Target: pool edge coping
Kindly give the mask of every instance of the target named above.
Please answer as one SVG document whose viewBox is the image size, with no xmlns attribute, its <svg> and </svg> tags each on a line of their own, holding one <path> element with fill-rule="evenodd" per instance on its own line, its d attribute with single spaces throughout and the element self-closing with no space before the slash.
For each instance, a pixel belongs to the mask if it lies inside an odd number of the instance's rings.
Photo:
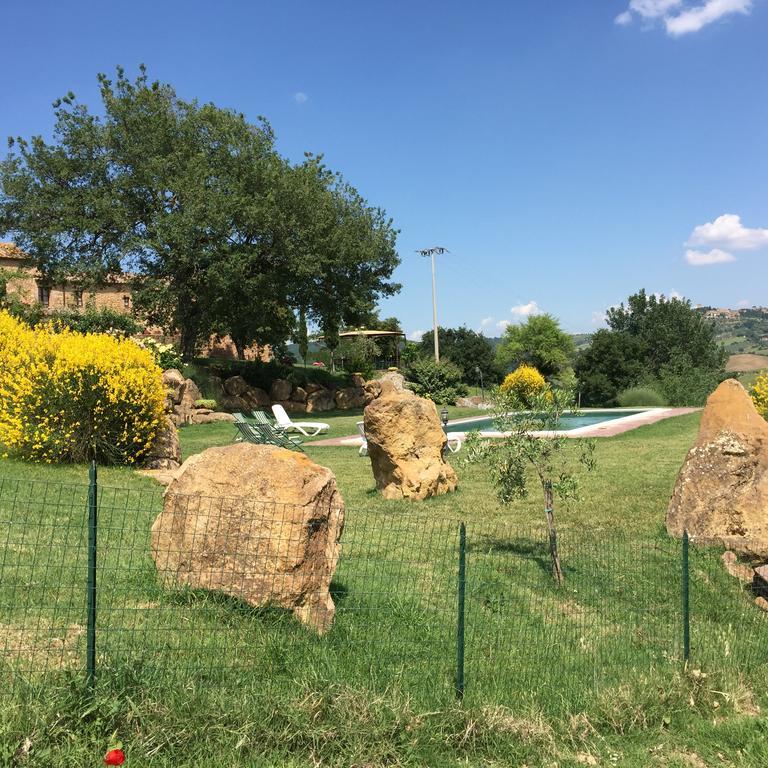
<svg viewBox="0 0 768 768">
<path fill-rule="evenodd" d="M 572 438 L 611 437 L 676 416 L 685 415 L 703 410 L 699 407 L 659 407 L 645 409 L 638 413 L 636 408 L 610 409 L 617 411 L 621 410 L 633 412 L 629 415 L 609 420 L 605 422 L 564 431 L 543 431 L 531 433 L 537 437 L 565 437 Z M 304 443 L 306 446 L 331 447 L 359 447 L 363 443 L 359 434 Z M 455 428 L 481 418 L 477 417 L 466 417 L 449 422 L 448 429 L 453 433 L 466 435 L 466 431 Z M 480 437 L 497 438 L 503 437 L 506 433 L 495 431 L 479 431 Z M 582 413 L 587 413 L 591 410 L 609 410 L 607 409 L 584 409 Z"/>
</svg>

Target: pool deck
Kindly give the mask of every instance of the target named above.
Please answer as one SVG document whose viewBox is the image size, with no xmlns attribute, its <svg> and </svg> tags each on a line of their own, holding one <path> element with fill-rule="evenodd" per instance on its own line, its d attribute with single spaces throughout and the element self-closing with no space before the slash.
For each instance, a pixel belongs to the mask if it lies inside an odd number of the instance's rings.
<svg viewBox="0 0 768 768">
<path fill-rule="evenodd" d="M 631 415 L 617 418 L 604 422 L 565 431 L 553 431 L 535 432 L 534 435 L 544 437 L 563 436 L 571 438 L 612 437 L 646 425 L 653 424 L 668 418 L 700 411 L 702 408 L 684 407 L 677 408 L 653 408 L 637 413 L 635 409 L 625 409 L 632 412 Z M 313 441 L 304 444 L 308 446 L 330 447 L 349 446 L 359 447 L 363 441 L 359 435 Z M 479 417 L 467 418 L 449 422 L 448 429 L 451 433 L 467 434 L 460 428 L 469 425 Z M 505 434 L 497 431 L 480 431 L 479 436 L 493 438 L 501 437 Z M 590 413 L 587 409 L 581 413 Z M 616 413 L 622 409 L 615 409 Z"/>
</svg>

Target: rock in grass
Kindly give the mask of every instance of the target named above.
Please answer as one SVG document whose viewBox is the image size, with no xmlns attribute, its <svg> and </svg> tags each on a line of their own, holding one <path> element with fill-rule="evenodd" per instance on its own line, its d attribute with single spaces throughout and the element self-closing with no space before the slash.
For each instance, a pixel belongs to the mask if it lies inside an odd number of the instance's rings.
<svg viewBox="0 0 768 768">
<path fill-rule="evenodd" d="M 151 550 L 159 575 L 168 588 L 188 587 L 222 592 L 254 606 L 274 605 L 290 609 L 301 621 L 321 634 L 330 629 L 336 608 L 328 590 L 338 562 L 344 518 L 344 504 L 331 471 L 314 463 L 305 455 L 275 447 L 243 443 L 209 449 L 186 460 L 165 492 L 163 510 L 152 525 Z"/>
<path fill-rule="evenodd" d="M 181 457 L 180 444 L 177 429 L 171 418 L 166 415 L 163 426 L 158 431 L 143 462 L 143 467 L 147 469 L 176 470 L 181 464 Z"/>
<path fill-rule="evenodd" d="M 749 565 L 741 561 L 736 553 L 730 550 L 728 550 L 722 554 L 721 559 L 727 572 L 735 578 L 744 583 L 750 583 L 753 579 L 754 569 Z"/>
<path fill-rule="evenodd" d="M 455 471 L 443 458 L 446 439 L 434 402 L 419 397 L 408 391 L 397 391 L 393 388 L 387 388 L 364 409 L 364 428 L 373 472 L 377 487 L 386 499 L 421 500 L 457 490 L 457 477 Z"/>
<path fill-rule="evenodd" d="M 672 535 L 681 537 L 685 528 L 695 542 L 721 544 L 738 553 L 765 558 L 768 554 L 768 423 L 758 414 L 750 397 L 738 381 L 730 379 L 721 384 L 708 399 L 702 417 L 700 430 L 696 443 L 691 449 L 679 474 L 666 516 L 667 531 Z"/>
</svg>

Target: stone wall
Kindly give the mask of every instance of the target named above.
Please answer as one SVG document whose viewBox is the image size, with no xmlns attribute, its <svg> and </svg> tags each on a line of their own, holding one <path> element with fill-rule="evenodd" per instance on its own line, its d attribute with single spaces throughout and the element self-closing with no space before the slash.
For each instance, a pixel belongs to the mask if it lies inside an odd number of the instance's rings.
<svg viewBox="0 0 768 768">
<path fill-rule="evenodd" d="M 280 403 L 288 413 L 317 413 L 336 409 L 345 410 L 363 407 L 366 397 L 362 377 L 354 376 L 350 386 L 337 389 L 330 389 L 314 383 L 301 387 L 285 379 L 277 379 L 273 381 L 269 392 L 250 385 L 240 376 L 233 376 L 223 380 L 219 377 L 211 376 L 210 381 L 212 397 L 217 401 L 218 406 L 227 411 L 246 412 L 253 410 L 269 410 L 273 404 Z"/>
</svg>

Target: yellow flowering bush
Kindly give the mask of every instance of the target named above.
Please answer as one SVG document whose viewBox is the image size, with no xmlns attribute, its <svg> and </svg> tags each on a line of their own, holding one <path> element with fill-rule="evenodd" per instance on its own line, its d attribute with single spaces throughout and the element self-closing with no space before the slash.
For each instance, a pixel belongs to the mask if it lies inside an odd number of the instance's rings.
<svg viewBox="0 0 768 768">
<path fill-rule="evenodd" d="M 547 390 L 548 386 L 544 377 L 535 367 L 523 364 L 514 371 L 508 374 L 500 386 L 502 392 L 514 395 L 524 405 L 528 405 L 530 401 L 534 396 Z"/>
<path fill-rule="evenodd" d="M 757 410 L 764 418 L 768 419 L 768 373 L 765 373 L 758 377 L 752 390 L 751 396 Z"/>
<path fill-rule="evenodd" d="M 140 348 L 132 340 L 101 334 L 84 334 L 43 324 L 34 329 L 0 310 L 0 445 L 21 457 L 40 462 L 80 462 L 92 459 L 105 463 L 136 463 L 147 452 L 163 420 L 165 392 L 160 371 L 149 351 Z"/>
</svg>

